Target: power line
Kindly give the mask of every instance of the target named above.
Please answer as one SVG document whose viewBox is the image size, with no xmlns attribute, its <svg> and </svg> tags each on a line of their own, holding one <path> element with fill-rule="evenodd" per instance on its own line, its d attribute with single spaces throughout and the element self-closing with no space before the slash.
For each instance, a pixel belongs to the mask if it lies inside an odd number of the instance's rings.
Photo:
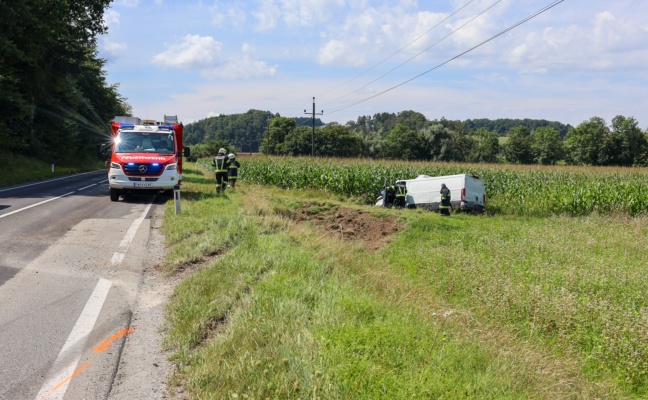
<svg viewBox="0 0 648 400">
<path fill-rule="evenodd" d="M 354 80 L 367 73 L 391 58 L 405 49 L 429 33 L 454 16 L 470 4 L 476 0 L 470 0 L 465 4 L 444 19 L 410 42 L 392 54 L 385 58 L 366 70 L 342 83 L 329 90 L 318 95 L 321 96 L 331 92 L 336 89 Z M 337 100 L 336 99 L 324 104 L 325 105 Z"/>
<path fill-rule="evenodd" d="M 315 157 L 314 156 L 314 144 L 315 124 L 315 116 L 318 115 L 323 115 L 323 111 L 322 109 L 321 113 L 316 113 L 315 101 L 315 97 L 313 97 L 312 112 L 312 152 L 311 156 Z M 310 113 L 307 113 L 305 109 L 304 111 L 305 115 Z"/>
<path fill-rule="evenodd" d="M 325 104 L 329 104 L 335 101 L 337 101 L 357 92 L 382 78 L 403 66 L 430 49 L 449 37 L 484 14 L 503 0 L 497 0 L 497 1 L 469 20 L 433 44 L 412 57 L 380 76 L 360 87 L 355 90 Z"/>
<path fill-rule="evenodd" d="M 520 21 L 514 24 L 493 36 L 480 43 L 434 67 L 401 83 L 369 97 L 346 106 L 337 108 L 327 114 L 332 114 L 349 108 L 362 103 L 379 96 L 401 86 L 437 69 L 446 64 L 472 51 L 523 24 L 563 2 L 565 0 L 558 0 L 553 2 Z"/>
</svg>

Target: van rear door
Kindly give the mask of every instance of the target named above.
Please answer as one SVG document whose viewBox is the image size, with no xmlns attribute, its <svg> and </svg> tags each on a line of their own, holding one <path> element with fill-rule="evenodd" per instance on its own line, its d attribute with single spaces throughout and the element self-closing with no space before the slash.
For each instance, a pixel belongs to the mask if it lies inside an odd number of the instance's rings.
<svg viewBox="0 0 648 400">
<path fill-rule="evenodd" d="M 483 210 L 485 205 L 484 203 L 485 195 L 484 183 L 481 179 L 474 177 L 470 175 L 466 175 L 465 184 L 465 196 L 466 208 L 477 210 Z"/>
</svg>

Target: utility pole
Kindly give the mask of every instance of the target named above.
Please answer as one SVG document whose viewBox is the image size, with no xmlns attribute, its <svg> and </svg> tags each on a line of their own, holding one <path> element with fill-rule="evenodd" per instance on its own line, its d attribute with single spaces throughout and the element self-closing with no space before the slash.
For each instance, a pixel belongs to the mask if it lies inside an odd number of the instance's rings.
<svg viewBox="0 0 648 400">
<path fill-rule="evenodd" d="M 315 97 L 313 97 L 312 116 L 312 157 L 314 157 L 314 143 L 315 123 L 315 115 L 323 115 L 323 111 L 322 109 L 320 113 L 315 113 Z M 305 109 L 304 111 L 305 114 L 309 114 Z"/>
</svg>

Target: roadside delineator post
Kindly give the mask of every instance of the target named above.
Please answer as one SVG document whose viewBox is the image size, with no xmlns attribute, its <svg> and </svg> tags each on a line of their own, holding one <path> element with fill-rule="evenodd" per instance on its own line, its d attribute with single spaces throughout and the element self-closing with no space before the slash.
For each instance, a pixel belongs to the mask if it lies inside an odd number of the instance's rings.
<svg viewBox="0 0 648 400">
<path fill-rule="evenodd" d="M 180 191 L 180 186 L 175 184 L 174 189 L 174 198 L 175 210 L 175 214 L 179 214 L 181 211 Z"/>
</svg>

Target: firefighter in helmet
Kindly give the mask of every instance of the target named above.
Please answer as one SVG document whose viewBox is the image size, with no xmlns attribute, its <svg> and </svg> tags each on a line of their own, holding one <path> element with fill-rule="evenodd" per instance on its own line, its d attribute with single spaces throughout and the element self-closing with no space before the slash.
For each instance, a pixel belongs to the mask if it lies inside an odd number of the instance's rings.
<svg viewBox="0 0 648 400">
<path fill-rule="evenodd" d="M 383 205 L 386 207 L 391 207 L 394 205 L 395 199 L 396 190 L 394 185 L 390 185 L 385 188 L 384 199 Z"/>
<path fill-rule="evenodd" d="M 229 186 L 234 190 L 235 186 L 237 180 L 238 174 L 238 168 L 240 167 L 240 163 L 235 159 L 235 155 L 233 153 L 229 153 L 231 154 L 228 154 L 229 163 L 228 170 L 228 174 Z"/>
<path fill-rule="evenodd" d="M 451 198 L 451 192 L 444 183 L 442 183 L 440 192 L 441 196 L 441 203 L 439 206 L 440 215 L 444 216 L 450 216 Z"/>
<path fill-rule="evenodd" d="M 406 207 L 406 199 L 407 191 L 406 186 L 404 182 L 397 182 L 395 186 L 395 199 L 394 204 L 397 209 L 403 208 Z"/>
<path fill-rule="evenodd" d="M 220 193 L 224 192 L 227 186 L 227 180 L 228 170 L 230 161 L 227 157 L 225 148 L 220 148 L 217 155 L 212 162 L 212 164 L 215 168 L 216 188 L 216 193 Z"/>
</svg>

